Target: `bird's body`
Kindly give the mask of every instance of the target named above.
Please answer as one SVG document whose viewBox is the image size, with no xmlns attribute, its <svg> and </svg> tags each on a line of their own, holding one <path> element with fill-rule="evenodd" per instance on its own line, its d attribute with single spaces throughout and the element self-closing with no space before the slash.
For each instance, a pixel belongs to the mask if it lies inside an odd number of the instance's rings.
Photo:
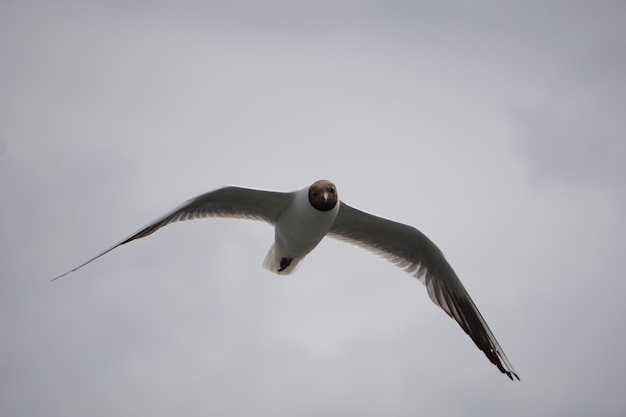
<svg viewBox="0 0 626 417">
<path fill-rule="evenodd" d="M 310 186 L 294 192 L 285 193 L 237 187 L 225 187 L 202 195 L 188 201 L 117 244 L 77 267 L 53 279 L 57 279 L 84 266 L 121 245 L 149 235 L 165 225 L 178 221 L 209 217 L 230 217 L 262 220 L 275 226 L 275 239 L 262 265 L 269 270 L 282 275 L 294 273 L 299 264 L 320 242 L 327 235 L 362 247 L 383 257 L 417 278 L 426 285 L 430 299 L 455 320 L 497 368 L 511 378 L 519 378 L 500 346 L 452 268 L 436 245 L 415 228 L 360 211 L 340 201 L 334 183 L 321 179 Z"/>
<path fill-rule="evenodd" d="M 331 229 L 340 207 L 339 201 L 330 194 L 330 189 L 335 187 L 331 185 L 325 184 L 320 186 L 319 197 L 323 201 L 324 192 L 329 199 L 328 210 L 319 210 L 312 206 L 309 186 L 294 193 L 291 201 L 277 219 L 275 227 L 275 241 L 268 253 L 263 264 L 266 269 L 284 275 L 293 273 L 302 259 L 315 248 Z M 285 262 L 290 262 L 287 266 L 283 267 Z"/>
</svg>

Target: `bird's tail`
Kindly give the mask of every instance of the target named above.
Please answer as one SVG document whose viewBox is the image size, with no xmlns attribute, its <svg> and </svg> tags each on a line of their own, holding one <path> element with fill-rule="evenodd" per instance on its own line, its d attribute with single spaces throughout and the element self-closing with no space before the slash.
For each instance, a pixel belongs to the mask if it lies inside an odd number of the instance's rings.
<svg viewBox="0 0 626 417">
<path fill-rule="evenodd" d="M 289 275 L 295 272 L 299 264 L 305 257 L 288 258 L 284 257 L 276 247 L 275 242 L 269 250 L 263 263 L 263 267 L 272 272 L 282 275 Z"/>
</svg>

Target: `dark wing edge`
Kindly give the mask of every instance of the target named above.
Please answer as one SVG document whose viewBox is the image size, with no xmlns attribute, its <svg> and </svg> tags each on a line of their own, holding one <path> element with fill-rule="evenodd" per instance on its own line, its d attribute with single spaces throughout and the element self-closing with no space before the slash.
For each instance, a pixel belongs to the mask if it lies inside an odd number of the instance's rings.
<svg viewBox="0 0 626 417">
<path fill-rule="evenodd" d="M 293 198 L 293 193 L 286 193 L 245 188 L 232 186 L 228 186 L 201 195 L 189 200 L 113 246 L 71 270 L 55 277 L 51 282 L 79 269 L 106 254 L 114 249 L 131 241 L 145 237 L 153 233 L 159 229 L 171 223 L 195 219 L 216 217 L 250 219 L 266 222 L 273 225 L 280 214 Z"/>
<path fill-rule="evenodd" d="M 342 202 L 337 218 L 328 235 L 336 239 L 359 246 L 391 262 L 416 278 L 426 286 L 431 300 L 455 320 L 494 365 L 511 379 L 520 379 L 479 311 L 454 271 L 438 247 L 416 228 L 366 213 L 349 206 Z"/>
</svg>

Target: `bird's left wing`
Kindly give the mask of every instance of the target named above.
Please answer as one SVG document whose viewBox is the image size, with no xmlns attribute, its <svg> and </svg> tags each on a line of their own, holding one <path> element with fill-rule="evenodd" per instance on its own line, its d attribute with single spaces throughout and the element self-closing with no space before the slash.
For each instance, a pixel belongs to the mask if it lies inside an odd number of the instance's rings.
<svg viewBox="0 0 626 417">
<path fill-rule="evenodd" d="M 351 207 L 341 201 L 337 217 L 328 235 L 363 247 L 395 264 L 421 281 L 427 288 L 431 300 L 453 318 L 472 339 L 478 347 L 499 370 L 511 378 L 520 379 L 482 316 L 454 271 L 435 244 L 416 228 L 366 213 Z"/>
<path fill-rule="evenodd" d="M 116 248 L 131 241 L 145 237 L 153 233 L 157 230 L 171 223 L 180 221 L 212 217 L 225 217 L 250 219 L 264 221 L 271 224 L 275 223 L 280 214 L 292 199 L 294 194 L 245 188 L 232 186 L 228 186 L 201 195 L 189 200 L 113 246 L 71 270 L 54 278 L 55 280 L 75 271 Z"/>
</svg>

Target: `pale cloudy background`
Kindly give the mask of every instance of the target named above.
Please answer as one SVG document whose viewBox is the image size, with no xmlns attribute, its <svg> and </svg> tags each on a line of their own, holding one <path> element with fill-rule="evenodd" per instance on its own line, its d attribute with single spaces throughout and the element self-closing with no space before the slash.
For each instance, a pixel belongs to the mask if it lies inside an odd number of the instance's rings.
<svg viewBox="0 0 626 417">
<path fill-rule="evenodd" d="M 626 7 L 622 1 L 476 1 L 472 2 L 332 1 L 25 2 L 4 0 L 0 9 L 0 416 L 415 416 L 615 416 L 624 414 L 626 281 L 621 267 L 626 245 L 626 124 Z M 325 240 L 292 277 L 278 277 L 260 268 L 274 231 L 262 223 L 214 219 L 177 224 L 118 250 L 60 281 L 49 281 L 191 197 L 229 183 L 289 191 L 323 178 L 335 180 L 343 200 L 362 209 L 417 226 L 440 246 L 464 282 L 523 381 L 514 383 L 498 372 L 453 321 L 431 303 L 422 284 L 389 264 L 344 243 Z"/>
</svg>

